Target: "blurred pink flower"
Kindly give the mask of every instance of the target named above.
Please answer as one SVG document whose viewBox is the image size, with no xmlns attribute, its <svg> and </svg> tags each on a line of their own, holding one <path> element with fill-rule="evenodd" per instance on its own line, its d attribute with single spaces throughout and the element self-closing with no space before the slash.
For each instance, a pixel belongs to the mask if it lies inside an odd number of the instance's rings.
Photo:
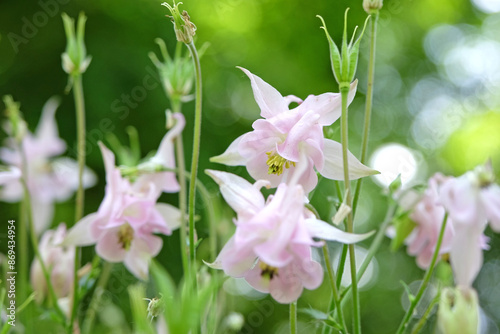
<svg viewBox="0 0 500 334">
<path fill-rule="evenodd" d="M 0 185 L 3 185 L 15 180 L 18 180 L 21 176 L 21 171 L 19 168 L 12 166 L 4 168 L 0 166 L 0 174 Z"/>
<path fill-rule="evenodd" d="M 39 245 L 40 254 L 46 267 L 50 273 L 51 282 L 57 297 L 60 298 L 69 297 L 72 292 L 74 264 L 75 250 L 75 246 L 60 246 L 66 235 L 66 227 L 64 223 L 61 223 L 56 230 L 47 230 L 42 236 Z M 39 261 L 35 258 L 31 266 L 30 278 L 33 289 L 36 293 L 35 297 L 37 302 L 42 302 L 48 292 L 47 283 L 43 274 L 42 268 Z"/>
<path fill-rule="evenodd" d="M 274 88 L 257 76 L 245 69 L 241 68 L 244 73 L 250 78 L 255 99 L 261 110 L 262 119 L 255 121 L 252 126 L 254 130 L 239 137 L 233 142 L 223 154 L 212 158 L 211 161 L 233 166 L 238 165 L 245 165 L 250 175 L 257 180 L 269 180 L 271 187 L 275 187 L 281 182 L 285 182 L 293 172 L 296 164 L 299 160 L 299 152 L 302 148 L 306 154 L 308 166 L 307 170 L 301 177 L 299 182 L 307 193 L 315 187 L 318 181 L 315 169 L 323 176 L 330 179 L 343 180 L 342 144 L 323 137 L 323 126 L 329 126 L 341 116 L 341 95 L 337 93 L 327 93 L 316 96 L 311 95 L 303 101 L 295 96 L 288 96 L 284 97 Z M 354 179 L 378 173 L 365 166 L 349 152 L 350 179 Z M 349 103 L 353 100 L 356 91 L 357 81 L 351 84 L 349 95 Z M 300 103 L 296 108 L 290 110 L 288 105 L 292 102 Z"/>
<path fill-rule="evenodd" d="M 167 133 L 163 138 L 156 154 L 148 161 L 138 166 L 139 169 L 155 169 L 155 167 L 160 166 L 165 168 L 174 169 L 176 168 L 174 145 L 174 139 L 181 135 L 185 125 L 185 119 L 182 113 L 174 113 L 170 115 L 174 121 L 175 119 L 175 124 Z M 177 192 L 180 188 L 175 172 L 157 172 L 142 174 L 134 183 L 135 188 L 148 187 L 148 184 L 153 183 L 156 185 L 156 190 L 159 194 L 162 192 Z"/>
<path fill-rule="evenodd" d="M 104 198 L 97 212 L 86 216 L 71 229 L 64 243 L 82 246 L 96 244 L 96 251 L 104 259 L 110 262 L 123 262 L 130 272 L 140 279 L 146 280 L 148 276 L 148 268 L 150 259 L 158 254 L 162 246 L 162 239 L 153 233 L 169 234 L 180 225 L 180 212 L 171 205 L 156 202 L 160 194 L 157 190 L 157 185 L 152 181 L 147 183 L 143 180 L 140 185 L 133 183 L 121 176 L 119 169 L 115 167 L 115 158 L 112 152 L 99 142 L 105 166 L 107 184 Z"/>
<path fill-rule="evenodd" d="M 445 214 L 445 210 L 439 201 L 439 188 L 448 178 L 437 172 L 428 182 L 428 187 L 425 191 L 423 197 L 416 203 L 411 212 L 410 217 L 417 225 L 405 242 L 408 244 L 408 254 L 417 257 L 417 264 L 423 269 L 428 268 L 431 262 Z M 452 221 L 448 218 L 442 243 L 438 254 L 444 254 L 449 253 L 454 235 L 454 231 Z"/>
<path fill-rule="evenodd" d="M 457 285 L 470 287 L 479 272 L 483 262 L 482 249 L 487 248 L 487 239 L 483 234 L 488 222 L 494 231 L 500 232 L 500 187 L 494 183 L 494 175 L 489 164 L 477 167 L 474 171 L 470 171 L 459 177 L 450 179 L 442 185 L 440 197 L 443 205 L 453 222 L 455 233 L 451 247 L 450 258 Z"/>
<path fill-rule="evenodd" d="M 53 217 L 54 203 L 68 200 L 78 188 L 78 166 L 75 160 L 68 158 L 54 158 L 66 151 L 66 143 L 59 137 L 55 117 L 55 112 L 59 102 L 52 97 L 44 106 L 41 118 L 35 133 L 26 133 L 22 143 L 22 148 L 26 157 L 27 169 L 27 183 L 30 193 L 34 216 L 34 225 L 37 233 L 44 231 L 50 224 Z M 0 148 L 0 159 L 14 168 L 21 170 L 22 156 L 11 137 L 7 141 L 8 147 Z M 19 202 L 23 197 L 23 188 L 21 183 L 17 178 L 5 183 L 0 193 L 0 199 L 9 202 Z M 95 174 L 89 169 L 85 167 L 83 181 L 85 189 L 92 186 L 96 183 Z"/>
<path fill-rule="evenodd" d="M 321 246 L 322 242 L 313 241 L 313 237 L 353 244 L 366 238 L 371 234 L 359 235 L 346 233 L 318 219 L 304 207 L 305 195 L 301 185 L 279 184 L 275 196 L 270 196 L 266 202 L 259 189 L 263 186 L 269 185 L 268 181 L 259 180 L 253 185 L 239 176 L 219 171 L 207 170 L 207 172 L 220 186 L 221 193 L 227 202 L 236 212 L 239 217 L 235 220 L 236 230 L 234 235 L 226 244 L 215 261 L 211 266 L 218 269 L 223 269 L 226 274 L 235 277 L 243 277 L 257 290 L 270 293 L 279 303 L 289 303 L 295 300 L 301 295 L 303 288 L 314 289 L 321 284 L 323 277 L 321 265 L 312 259 L 311 246 Z"/>
</svg>

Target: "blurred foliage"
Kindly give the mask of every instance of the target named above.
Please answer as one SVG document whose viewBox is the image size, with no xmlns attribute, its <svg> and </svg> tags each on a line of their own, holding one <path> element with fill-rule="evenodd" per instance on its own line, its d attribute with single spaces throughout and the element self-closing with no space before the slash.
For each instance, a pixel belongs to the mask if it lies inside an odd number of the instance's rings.
<svg viewBox="0 0 500 334">
<path fill-rule="evenodd" d="M 93 59 L 83 78 L 87 116 L 87 164 L 99 174 L 101 183 L 86 192 L 85 213 L 96 212 L 104 193 L 104 172 L 97 142 L 113 132 L 121 142 L 126 142 L 126 127 L 132 125 L 137 128 L 143 153 L 156 148 L 165 132 L 165 110 L 169 105 L 148 53 L 156 50 L 155 37 L 164 38 L 170 51 L 175 49 L 175 36 L 165 8 L 160 6 L 160 1 L 123 1 L 43 0 L 36 2 L 2 0 L 0 4 L 0 95 L 11 94 L 18 101 L 31 129 L 36 127 L 43 104 L 52 95 L 62 96 L 62 103 L 56 115 L 61 136 L 68 143 L 70 155 L 75 156 L 76 133 L 73 98 L 64 94 L 67 78 L 61 67 L 61 55 L 66 47 L 61 17 L 63 11 L 74 18 L 83 10 L 88 18 L 85 37 L 88 55 Z M 456 71 L 445 66 L 452 60 L 438 57 L 428 33 L 437 27 L 452 27 L 462 33 L 461 38 L 449 38 L 440 43 L 443 47 L 459 45 L 468 36 L 497 39 L 500 26 L 499 14 L 485 15 L 467 0 L 387 0 L 380 14 L 377 53 L 374 112 L 372 119 L 370 152 L 383 143 L 397 142 L 421 152 L 418 161 L 420 182 L 438 169 L 456 176 L 492 157 L 497 174 L 500 170 L 500 128 L 498 83 L 489 86 L 481 81 L 466 85 L 455 77 Z M 185 0 L 182 9 L 186 9 L 197 27 L 197 46 L 209 40 L 211 45 L 202 60 L 204 87 L 202 145 L 200 171 L 206 168 L 222 169 L 248 176 L 244 168 L 219 166 L 208 162 L 209 157 L 219 154 L 238 136 L 251 129 L 251 123 L 260 115 L 247 78 L 235 66 L 246 67 L 286 95 L 291 94 L 304 98 L 308 95 L 338 90 L 330 69 L 328 45 L 316 14 L 323 15 L 335 42 L 340 40 L 345 7 L 351 6 L 348 28 L 351 32 L 355 25 L 362 25 L 366 17 L 361 1 L 239 0 Z M 403 250 L 391 253 L 389 240 L 385 240 L 376 258 L 377 265 L 371 282 L 361 293 L 363 333 L 390 333 L 395 331 L 404 312 L 400 302 L 404 296 L 401 280 L 409 284 L 421 278 L 423 273 Z M 227 293 L 221 318 L 233 311 L 244 314 L 246 322 L 241 333 L 283 333 L 287 330 L 288 308 L 258 294 L 244 302 L 240 296 Z M 116 265 L 108 288 L 110 293 L 104 304 L 95 333 L 124 333 L 131 318 L 126 287 L 136 281 L 121 265 Z M 481 304 L 493 327 L 500 323 L 500 296 L 494 290 L 500 270 L 500 239 L 489 231 L 491 250 L 485 253 L 485 265 L 476 283 Z M 359 93 L 349 109 L 350 149 L 355 155 L 359 154 L 363 122 L 369 35 L 369 31 L 361 43 L 358 69 Z M 364 182 L 356 220 L 359 232 L 375 228 L 384 218 L 386 204 L 380 189 L 372 181 Z M 182 278 L 178 234 L 166 238 L 163 249 L 158 259 L 177 283 Z M 333 215 L 333 181 L 323 180 L 311 200 L 326 221 Z M 298 305 L 326 311 L 330 295 L 327 283 L 318 289 L 305 292 Z M 232 228 L 230 208 L 223 208 L 218 222 L 219 248 L 227 239 Z M 183 107 L 187 122 L 184 138 L 185 156 L 190 157 L 194 103 L 190 102 Z M 73 205 L 72 201 L 58 205 L 54 224 L 64 221 L 73 225 Z M 18 217 L 17 206 L 0 203 L 3 220 Z M 444 110 L 435 100 L 437 92 L 445 92 L 454 102 Z M 305 316 L 299 315 L 300 332 L 311 332 L 316 325 Z M 46 320 L 31 319 L 29 325 L 51 334 Z M 208 241 L 200 244 L 199 258 L 210 261 Z M 198 237 L 206 238 L 209 229 L 203 217 L 198 224 Z M 201 171 L 199 177 L 213 193 L 219 190 Z M 88 247 L 83 250 L 83 261 L 91 261 L 94 249 Z M 176 204 L 177 194 L 163 195 L 162 200 Z M 334 124 L 332 134 L 339 138 L 338 124 Z M 332 245 L 332 252 L 340 252 L 338 245 Z M 479 89 L 489 88 L 490 95 Z M 199 214 L 203 213 L 200 199 Z"/>
</svg>

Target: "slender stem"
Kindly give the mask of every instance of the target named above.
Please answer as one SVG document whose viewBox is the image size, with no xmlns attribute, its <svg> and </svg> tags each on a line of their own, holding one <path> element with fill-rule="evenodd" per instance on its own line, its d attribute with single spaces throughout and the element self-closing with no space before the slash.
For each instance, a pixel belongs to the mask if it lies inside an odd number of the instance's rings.
<svg viewBox="0 0 500 334">
<path fill-rule="evenodd" d="M 335 277 L 335 273 L 333 272 L 332 265 L 329 255 L 327 244 L 325 243 L 322 248 L 329 279 L 330 284 L 332 292 L 332 298 L 337 310 L 337 314 L 338 316 L 339 322 L 343 328 L 342 333 L 346 333 L 346 325 L 341 305 Z"/>
<path fill-rule="evenodd" d="M 440 249 L 444 234 L 447 222 L 448 214 L 447 212 L 443 219 L 441 227 L 440 232 L 432 258 L 431 263 L 426 272 L 422 283 L 418 291 L 416 296 L 412 300 L 410 306 L 403 319 L 398 329 L 397 334 L 401 334 L 404 333 L 409 321 L 413 315 L 414 311 L 425 291 L 432 275 L 434 268 L 438 258 Z"/>
<path fill-rule="evenodd" d="M 352 202 L 350 182 L 349 177 L 348 154 L 348 130 L 347 107 L 349 84 L 345 85 L 341 85 L 340 92 L 341 90 L 342 104 L 341 130 L 343 161 L 345 192 L 345 201 L 347 206 L 352 207 Z M 353 297 L 353 317 L 354 323 L 353 332 L 357 334 L 361 333 L 360 309 L 359 300 L 359 296 L 357 284 L 355 253 L 354 244 L 349 244 L 349 255 L 351 276 Z M 351 211 L 347 217 L 347 232 L 353 233 L 353 215 Z"/>
<path fill-rule="evenodd" d="M 361 151 L 361 163 L 365 164 L 367 157 L 370 127 L 373 99 L 374 78 L 375 68 L 376 40 L 377 24 L 379 14 L 378 11 L 372 15 L 371 24 L 370 52 L 369 57 L 368 78 L 365 111 L 364 126 Z M 360 193 L 363 178 L 360 178 L 357 182 L 353 202 L 353 214 L 355 214 Z"/>
<path fill-rule="evenodd" d="M 421 318 L 418 322 L 413 328 L 411 334 L 418 334 L 427 322 L 429 316 L 435 305 L 439 302 L 440 298 L 440 291 L 437 295 L 431 302 Z"/>
<path fill-rule="evenodd" d="M 113 263 L 105 262 L 101 273 L 95 289 L 84 319 L 82 327 L 82 334 L 90 334 L 92 329 L 97 309 L 101 298 L 105 290 L 105 288 L 110 276 Z"/>
<path fill-rule="evenodd" d="M 34 226 L 33 213 L 27 179 L 28 178 L 27 169 L 27 161 L 25 153 L 23 148 L 20 143 L 19 150 L 21 156 L 22 164 L 21 162 L 22 174 L 21 183 L 22 183 L 24 194 L 23 200 L 25 203 L 27 211 L 27 215 L 29 223 L 30 237 L 32 245 L 35 255 L 41 266 L 44 277 L 46 281 L 50 296 L 52 298 L 56 312 L 62 319 L 66 319 L 64 313 L 59 306 L 57 301 L 58 299 L 52 284 L 51 277 L 49 272 L 39 251 L 37 238 Z"/>
<path fill-rule="evenodd" d="M 193 42 L 186 44 L 193 59 L 195 70 L 195 85 L 196 91 L 195 114 L 194 134 L 193 143 L 193 149 L 191 167 L 191 172 L 189 192 L 189 247 L 191 263 L 191 268 L 193 268 L 193 272 L 196 276 L 196 253 L 194 236 L 195 232 L 194 220 L 195 208 L 196 184 L 200 147 L 202 108 L 202 86 L 201 67 L 198 55 L 194 44 Z M 195 289 L 197 284 L 195 278 Z"/>
<path fill-rule="evenodd" d="M 290 320 L 290 334 L 297 334 L 297 301 L 295 301 L 290 303 L 290 312 L 289 316 Z"/>
<path fill-rule="evenodd" d="M 78 74 L 74 79 L 73 91 L 74 95 L 76 113 L 77 131 L 77 147 L 78 169 L 78 187 L 76 195 L 75 223 L 81 219 L 83 215 L 84 200 L 83 177 L 85 162 L 85 134 L 86 130 L 85 121 L 85 110 L 82 80 L 82 76 Z"/>
<path fill-rule="evenodd" d="M 176 150 L 176 157 L 178 169 L 178 178 L 180 187 L 179 196 L 179 204 L 181 224 L 180 225 L 180 241 L 182 261 L 184 273 L 185 275 L 189 275 L 189 269 L 191 266 L 188 254 L 188 247 L 186 238 L 187 236 L 186 220 L 187 204 L 186 206 L 187 192 L 185 174 L 185 161 L 183 145 L 182 134 L 178 135 L 175 140 Z M 181 101 L 172 101 L 173 113 L 181 113 Z"/>
<path fill-rule="evenodd" d="M 385 235 L 385 231 L 392 220 L 396 211 L 397 207 L 397 203 L 393 202 L 392 201 L 387 211 L 386 216 L 379 229 L 376 236 L 371 244 L 367 255 L 363 261 L 357 274 L 357 279 L 359 283 L 366 270 L 371 261 L 378 250 L 382 242 Z M 349 286 L 342 292 L 341 301 L 351 292 L 351 286 Z"/>
<path fill-rule="evenodd" d="M 19 294 L 18 296 L 19 300 L 25 300 L 27 293 L 28 268 L 28 237 L 27 232 L 28 222 L 26 202 L 23 199 L 19 206 L 19 213 L 20 221 L 18 225 L 19 231 L 19 237 L 18 241 L 20 250 L 19 254 L 18 277 L 18 288 Z"/>
<path fill-rule="evenodd" d="M 85 109 L 82 79 L 81 73 L 74 77 L 73 93 L 75 102 L 77 133 L 77 146 L 78 168 L 78 187 L 76 195 L 75 220 L 75 224 L 83 217 L 84 199 L 83 176 L 85 162 L 85 137 L 86 133 L 85 118 Z M 75 250 L 74 265 L 73 290 L 73 301 L 69 326 L 68 327 L 68 334 L 73 333 L 73 325 L 76 315 L 79 301 L 78 288 L 78 280 L 77 273 L 80 266 L 80 254 L 81 250 L 77 247 Z"/>
</svg>

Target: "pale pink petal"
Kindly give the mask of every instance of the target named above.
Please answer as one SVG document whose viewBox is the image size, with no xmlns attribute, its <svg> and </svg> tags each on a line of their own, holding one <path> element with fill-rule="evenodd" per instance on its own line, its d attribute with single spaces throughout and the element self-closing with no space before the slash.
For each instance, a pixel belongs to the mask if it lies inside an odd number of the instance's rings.
<svg viewBox="0 0 500 334">
<path fill-rule="evenodd" d="M 32 153 L 42 156 L 47 157 L 58 155 L 64 152 L 66 148 L 65 142 L 61 139 L 59 137 L 56 120 L 55 119 L 55 112 L 59 104 L 59 99 L 53 97 L 47 101 L 43 108 L 41 118 L 37 127 L 35 135 L 36 137 L 36 149 L 41 151 L 33 152 Z"/>
<path fill-rule="evenodd" d="M 277 145 L 277 152 L 285 159 L 296 162 L 299 160 L 299 143 L 304 142 L 308 139 L 311 138 L 320 142 L 320 144 L 323 137 L 322 127 L 317 123 L 319 116 L 312 111 L 308 111 L 290 130 L 284 142 Z"/>
<path fill-rule="evenodd" d="M 247 282 L 256 290 L 263 293 L 268 293 L 269 291 L 270 280 L 268 276 L 266 275 L 262 275 L 262 270 L 259 265 L 260 263 L 259 261 L 251 270 L 246 273 L 244 277 Z"/>
<path fill-rule="evenodd" d="M 235 139 L 226 150 L 223 154 L 210 158 L 211 163 L 212 162 L 224 164 L 230 166 L 244 165 L 246 160 L 247 159 L 243 158 L 239 152 L 239 144 L 241 140 L 246 134 L 244 134 Z"/>
<path fill-rule="evenodd" d="M 278 273 L 270 282 L 269 287 L 269 291 L 272 297 L 278 302 L 284 304 L 288 304 L 298 299 L 302 293 L 303 289 L 303 283 L 295 264 L 280 268 Z"/>
<path fill-rule="evenodd" d="M 37 235 L 41 234 L 45 230 L 50 227 L 54 216 L 54 203 L 44 203 L 35 198 L 32 198 L 31 202 L 33 214 L 33 224 Z"/>
<path fill-rule="evenodd" d="M 500 188 L 497 184 L 493 184 L 488 187 L 480 191 L 480 194 L 483 206 L 486 213 L 486 216 L 493 230 L 500 233 Z"/>
<path fill-rule="evenodd" d="M 104 232 L 97 242 L 96 247 L 96 251 L 99 256 L 106 260 L 110 262 L 121 262 L 126 258 L 127 250 L 123 248 L 123 246 L 119 239 L 120 227 L 114 227 L 116 228 L 109 229 Z"/>
<path fill-rule="evenodd" d="M 298 182 L 303 188 L 305 193 L 308 193 L 313 190 L 316 186 L 318 182 L 318 177 L 316 172 L 314 169 L 314 162 L 310 158 L 306 160 L 307 167 L 302 174 L 299 179 Z M 290 170 L 290 173 L 294 173 L 297 168 L 293 166 Z"/>
<path fill-rule="evenodd" d="M 176 229 L 180 227 L 181 221 L 181 213 L 179 209 L 171 205 L 163 203 L 156 203 L 155 208 L 160 214 L 163 218 L 167 226 L 171 231 Z"/>
<path fill-rule="evenodd" d="M 234 277 L 243 277 L 253 266 L 256 260 L 256 256 L 253 252 L 251 248 L 239 247 L 234 243 L 234 237 L 231 237 L 225 245 L 214 262 L 216 266 L 221 267 L 227 275 Z"/>
<path fill-rule="evenodd" d="M 306 225 L 312 237 L 313 236 L 325 240 L 335 241 L 340 242 L 346 244 L 351 244 L 359 242 L 368 238 L 376 232 L 371 230 L 371 232 L 362 234 L 356 234 L 345 232 L 321 220 L 314 218 L 307 218 L 306 221 Z"/>
<path fill-rule="evenodd" d="M 18 167 L 11 166 L 5 171 L 1 171 L 0 174 L 0 185 L 3 185 L 12 181 L 15 180 L 19 179 L 21 176 L 21 171 Z"/>
<path fill-rule="evenodd" d="M 344 180 L 342 146 L 340 143 L 325 138 L 324 143 L 324 149 L 323 151 L 325 159 L 325 163 L 324 168 L 319 173 L 326 178 L 336 180 Z M 362 164 L 352 153 L 348 151 L 349 179 L 352 180 L 372 175 L 380 173 Z"/>
<path fill-rule="evenodd" d="M 275 130 L 273 125 L 268 120 L 256 120 L 253 125 L 260 124 L 259 128 L 242 136 L 242 137 L 238 145 L 238 150 L 242 157 L 249 159 L 259 154 L 264 154 L 268 152 L 272 152 L 276 149 L 276 145 L 284 140 L 285 135 Z M 270 128 L 268 129 L 261 129 L 264 125 Z"/>
<path fill-rule="evenodd" d="M 228 204 L 239 214 L 246 214 L 244 213 L 254 214 L 263 207 L 265 203 L 263 195 L 251 183 L 240 177 L 230 173 L 212 170 L 206 170 L 206 172 L 220 187 L 221 193 Z"/>
<path fill-rule="evenodd" d="M 470 173 L 462 176 L 463 177 L 448 180 L 441 186 L 440 197 L 442 203 L 448 213 L 455 223 L 473 225 L 482 224 L 482 221 L 486 218 L 483 213 L 478 211 L 478 201 L 477 190 L 469 178 Z"/>
<path fill-rule="evenodd" d="M 168 131 L 163 138 L 161 142 L 157 152 L 152 160 L 166 167 L 175 168 L 175 164 L 174 143 L 175 138 L 182 134 L 185 124 L 185 120 L 184 116 L 180 113 L 171 114 L 176 121 L 176 122 L 173 128 Z"/>
<path fill-rule="evenodd" d="M 457 285 L 470 287 L 479 272 L 483 262 L 483 253 L 481 247 L 481 235 L 485 225 L 483 225 L 483 228 L 476 226 L 468 227 L 470 226 L 462 225 L 456 231 L 455 237 L 454 237 L 450 254 L 450 260 L 454 274 L 456 286 Z"/>
<path fill-rule="evenodd" d="M 304 101 L 298 97 L 294 95 L 287 95 L 289 96 L 285 96 L 284 98 L 287 104 L 287 107 L 290 103 L 294 102 L 298 104 L 300 104 Z"/>
<path fill-rule="evenodd" d="M 263 154 L 257 155 L 247 161 L 247 168 L 249 175 L 256 180 L 268 180 L 270 183 L 270 187 L 273 188 L 278 186 L 283 178 L 288 172 L 289 170 L 284 170 L 283 174 L 279 175 L 275 174 L 269 174 L 269 167 L 267 163 L 268 156 L 264 153 Z M 291 167 L 290 170 L 292 169 L 294 167 Z"/>
<path fill-rule="evenodd" d="M 341 115 L 341 93 L 326 93 L 317 96 L 313 95 L 308 96 L 300 106 L 295 109 L 300 112 L 305 112 L 312 110 L 320 116 L 318 121 L 321 126 L 328 126 L 335 122 Z M 350 89 L 348 97 L 348 106 L 352 101 L 356 93 L 357 85 L 358 81 L 356 80 L 350 85 Z"/>
<path fill-rule="evenodd" d="M 261 116 L 265 118 L 271 117 L 277 114 L 288 110 L 288 103 L 278 91 L 259 77 L 253 74 L 249 71 L 243 68 L 239 67 L 250 79 L 255 99 L 261 110 Z"/>
</svg>

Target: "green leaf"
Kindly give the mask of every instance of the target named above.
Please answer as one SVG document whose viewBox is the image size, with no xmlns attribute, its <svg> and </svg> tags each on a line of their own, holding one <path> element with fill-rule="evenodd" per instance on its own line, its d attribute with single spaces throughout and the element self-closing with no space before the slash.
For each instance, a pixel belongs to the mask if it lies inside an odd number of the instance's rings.
<svg viewBox="0 0 500 334">
<path fill-rule="evenodd" d="M 403 286 L 407 294 L 408 298 L 411 304 L 414 301 L 415 297 L 411 292 L 409 287 L 405 282 L 401 280 L 400 282 Z"/>
</svg>

